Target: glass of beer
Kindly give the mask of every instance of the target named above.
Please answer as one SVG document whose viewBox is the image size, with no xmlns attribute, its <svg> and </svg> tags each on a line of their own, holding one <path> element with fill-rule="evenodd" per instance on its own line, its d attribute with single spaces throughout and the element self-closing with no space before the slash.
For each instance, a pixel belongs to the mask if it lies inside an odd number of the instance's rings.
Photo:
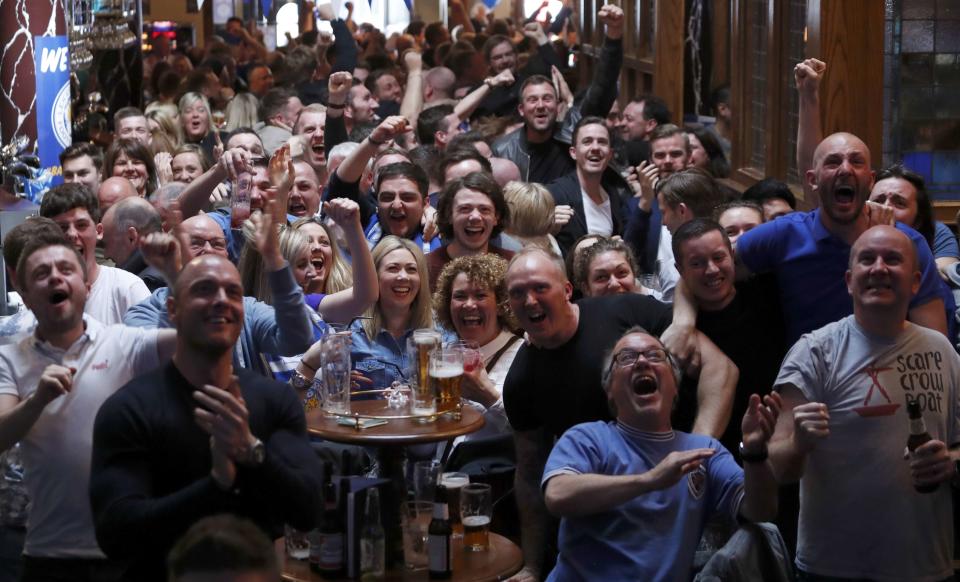
<svg viewBox="0 0 960 582">
<path fill-rule="evenodd" d="M 464 528 L 460 518 L 461 496 L 462 489 L 470 484 L 468 475 L 464 473 L 452 472 L 441 473 L 440 484 L 446 488 L 449 517 L 453 533 L 453 537 L 462 537 L 464 532 Z"/>
<path fill-rule="evenodd" d="M 322 377 L 323 387 L 323 409 L 333 414 L 350 414 L 350 400 L 351 344 L 349 335 L 333 333 L 325 335 L 321 340 L 321 370 L 317 373 Z"/>
<path fill-rule="evenodd" d="M 463 352 L 455 347 L 435 349 L 431 356 L 429 372 L 431 380 L 436 387 L 438 413 L 449 413 L 456 420 L 461 420 L 461 394 L 460 385 L 463 374 Z"/>
<path fill-rule="evenodd" d="M 436 411 L 436 392 L 430 381 L 429 370 L 429 360 L 431 355 L 441 344 L 441 333 L 429 328 L 415 330 L 412 336 L 408 341 L 408 352 L 414 369 L 410 371 L 410 378 L 413 385 L 412 413 L 416 415 L 433 415 Z"/>
<path fill-rule="evenodd" d="M 489 532 L 492 519 L 492 495 L 491 486 L 487 484 L 474 483 L 465 485 L 460 492 L 460 515 L 464 531 L 463 548 L 468 551 L 486 551 L 489 547 Z"/>
</svg>

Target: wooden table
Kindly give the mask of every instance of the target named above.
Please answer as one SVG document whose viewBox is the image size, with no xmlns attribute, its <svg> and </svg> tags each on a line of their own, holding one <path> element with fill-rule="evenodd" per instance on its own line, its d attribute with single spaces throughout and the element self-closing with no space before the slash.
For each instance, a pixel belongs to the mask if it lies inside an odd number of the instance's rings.
<svg viewBox="0 0 960 582">
<path fill-rule="evenodd" d="M 470 406 L 463 406 L 462 411 L 462 419 L 458 421 L 444 415 L 431 422 L 422 423 L 415 419 L 390 419 L 386 425 L 358 430 L 354 427 L 337 424 L 337 417 L 326 414 L 319 408 L 306 412 L 308 432 L 323 439 L 341 443 L 379 446 L 386 445 L 395 446 L 428 443 L 448 440 L 480 430 L 484 425 L 484 418 L 478 410 Z M 388 409 L 386 400 L 360 400 L 351 402 L 351 411 L 363 415 L 393 415 L 406 413 L 402 411 Z"/>
<path fill-rule="evenodd" d="M 478 582 L 505 579 L 519 571 L 523 564 L 522 553 L 519 547 L 500 535 L 490 533 L 490 548 L 483 552 L 469 552 L 462 549 L 462 538 L 453 540 L 453 582 Z M 290 582 L 319 582 L 327 580 L 318 574 L 310 571 L 308 562 L 295 560 L 285 557 L 282 566 L 283 580 Z M 399 567 L 388 569 L 383 580 L 411 582 L 428 580 L 428 573 L 426 569 L 413 571 L 406 569 L 401 563 Z M 282 552 L 282 539 L 279 543 Z"/>
</svg>

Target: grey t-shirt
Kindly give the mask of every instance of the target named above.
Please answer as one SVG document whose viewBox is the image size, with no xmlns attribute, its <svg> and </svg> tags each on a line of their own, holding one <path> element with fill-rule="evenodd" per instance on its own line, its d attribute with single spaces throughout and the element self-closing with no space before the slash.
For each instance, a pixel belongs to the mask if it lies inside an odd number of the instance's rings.
<svg viewBox="0 0 960 582">
<path fill-rule="evenodd" d="M 953 529 L 950 485 L 941 485 L 933 494 L 921 494 L 914 490 L 909 466 L 903 455 L 909 432 L 906 400 L 919 400 L 929 434 L 949 445 L 956 443 L 960 432 L 956 385 L 960 379 L 960 358 L 942 334 L 909 323 L 895 341 L 870 335 L 857 324 L 853 315 L 803 336 L 786 356 L 776 383 L 777 390 L 790 383 L 798 388 L 808 401 L 826 403 L 830 416 L 830 434 L 809 454 L 801 486 L 801 504 L 797 565 L 803 570 L 820 575 L 890 581 L 940 581 L 952 575 Z"/>
</svg>

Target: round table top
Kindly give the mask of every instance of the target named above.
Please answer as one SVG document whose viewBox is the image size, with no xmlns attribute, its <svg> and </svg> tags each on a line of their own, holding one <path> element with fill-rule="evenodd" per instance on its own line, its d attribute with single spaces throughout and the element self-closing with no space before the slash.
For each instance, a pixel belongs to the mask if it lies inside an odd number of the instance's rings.
<svg viewBox="0 0 960 582">
<path fill-rule="evenodd" d="M 353 426 L 338 424 L 338 417 L 326 414 L 320 409 L 313 409 L 306 413 L 307 426 L 310 434 L 331 441 L 349 444 L 372 445 L 406 445 L 444 441 L 482 429 L 485 422 L 482 414 L 472 406 L 462 406 L 462 420 L 454 420 L 448 415 L 443 415 L 430 422 L 421 422 L 415 419 L 396 418 L 388 420 L 387 424 L 358 430 Z M 399 412 L 389 410 L 386 400 L 359 400 L 351 402 L 351 411 L 363 415 L 390 415 Z"/>
<path fill-rule="evenodd" d="M 505 579 L 519 571 L 523 564 L 522 552 L 518 546 L 503 536 L 490 532 L 490 547 L 487 551 L 477 552 L 468 552 L 463 549 L 461 537 L 453 539 L 453 574 L 451 580 L 455 582 L 478 582 Z M 320 582 L 326 580 L 320 574 L 311 572 L 307 561 L 292 560 L 286 557 L 283 566 L 283 580 L 290 582 Z M 411 582 L 428 580 L 427 569 L 412 571 L 401 566 L 387 571 L 383 580 Z"/>
</svg>

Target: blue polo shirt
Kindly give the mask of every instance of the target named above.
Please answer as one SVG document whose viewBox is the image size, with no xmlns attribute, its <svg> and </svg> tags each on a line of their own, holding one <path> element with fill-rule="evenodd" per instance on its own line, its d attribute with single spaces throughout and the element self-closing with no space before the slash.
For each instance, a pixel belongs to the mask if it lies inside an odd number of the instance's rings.
<svg viewBox="0 0 960 582">
<path fill-rule="evenodd" d="M 785 321 L 788 345 L 795 343 L 801 335 L 853 314 L 853 303 L 846 286 L 845 275 L 848 266 L 851 246 L 828 231 L 820 220 L 820 208 L 807 213 L 795 212 L 760 225 L 746 233 L 737 242 L 737 254 L 744 264 L 754 273 L 774 272 L 777 278 Z M 954 335 L 952 315 L 955 309 L 953 297 L 939 275 L 930 248 L 921 234 L 898 221 L 895 227 L 908 235 L 915 245 L 921 273 L 921 287 L 909 306 L 915 308 L 936 299 L 943 299 L 947 312 L 951 339 Z"/>
</svg>

